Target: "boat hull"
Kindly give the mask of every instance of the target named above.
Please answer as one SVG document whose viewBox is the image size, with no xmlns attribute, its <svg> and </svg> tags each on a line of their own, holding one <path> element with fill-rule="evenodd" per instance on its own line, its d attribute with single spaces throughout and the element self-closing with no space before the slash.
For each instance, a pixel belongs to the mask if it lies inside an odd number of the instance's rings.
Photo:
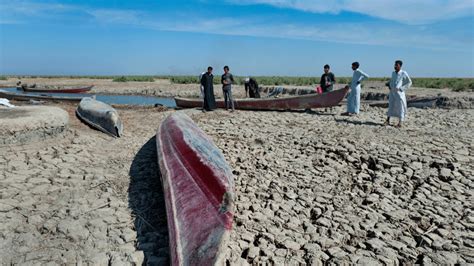
<svg viewBox="0 0 474 266">
<path fill-rule="evenodd" d="M 13 93 L 3 90 L 3 92 L 0 88 L 0 98 L 6 98 L 10 100 L 27 101 L 31 100 L 31 99 L 35 100 L 54 101 L 80 102 L 81 101 L 83 97 L 81 96 L 55 96 L 47 95 L 25 94 L 19 94 Z"/>
<path fill-rule="evenodd" d="M 119 116 L 117 111 L 109 105 L 89 97 L 84 97 L 79 104 L 76 110 L 77 116 L 86 123 L 95 128 L 115 137 L 120 137 L 123 131 L 123 127 L 122 122 Z"/>
<path fill-rule="evenodd" d="M 416 98 L 408 99 L 407 102 L 407 107 L 420 108 L 433 108 L 437 107 L 438 99 L 438 97 L 429 97 L 425 98 Z M 385 102 L 381 102 L 369 103 L 369 106 L 373 107 L 377 107 L 388 108 L 389 104 L 387 101 L 383 101 Z"/>
<path fill-rule="evenodd" d="M 349 89 L 348 87 L 341 89 L 321 94 L 308 94 L 308 95 L 274 98 L 238 99 L 234 100 L 235 109 L 250 110 L 296 110 L 316 108 L 322 108 L 336 106 L 343 100 Z M 175 98 L 176 106 L 183 108 L 194 108 L 203 106 L 203 101 L 199 99 Z M 224 100 L 216 100 L 217 108 L 225 108 Z"/>
<path fill-rule="evenodd" d="M 234 184 L 232 172 L 222 154 L 207 135 L 186 115 L 177 112 L 166 118 L 160 126 L 156 136 L 157 142 L 158 158 L 166 205 L 169 234 L 171 265 L 206 265 L 221 264 L 223 260 L 223 252 L 232 227 L 234 190 Z"/>
<path fill-rule="evenodd" d="M 45 89 L 38 88 L 34 88 L 22 87 L 22 91 L 23 90 L 26 92 L 34 92 L 53 93 L 85 93 L 90 91 L 94 86 L 93 85 L 91 86 L 76 88 L 69 88 L 55 89 L 51 89 L 43 88 Z"/>
</svg>

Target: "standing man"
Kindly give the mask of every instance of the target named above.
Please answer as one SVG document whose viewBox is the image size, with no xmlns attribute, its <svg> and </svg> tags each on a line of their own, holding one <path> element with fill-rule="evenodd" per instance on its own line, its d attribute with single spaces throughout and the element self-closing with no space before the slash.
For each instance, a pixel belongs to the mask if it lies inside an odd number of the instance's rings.
<svg viewBox="0 0 474 266">
<path fill-rule="evenodd" d="M 320 85 L 322 89 L 322 92 L 328 92 L 333 90 L 333 86 L 336 82 L 334 74 L 331 72 L 330 71 L 330 67 L 327 63 L 324 67 L 324 73 L 321 77 L 320 81 Z"/>
<path fill-rule="evenodd" d="M 201 85 L 203 88 L 203 93 L 204 97 L 203 102 L 203 112 L 210 111 L 216 109 L 216 104 L 214 95 L 213 82 L 213 77 L 212 73 L 213 67 L 209 66 L 206 73 L 202 75 L 201 80 Z"/>
<path fill-rule="evenodd" d="M 407 112 L 407 105 L 405 93 L 406 90 L 412 86 L 412 82 L 407 72 L 401 69 L 403 62 L 400 60 L 396 60 L 394 66 L 395 71 L 392 74 L 391 79 L 389 83 L 389 90 L 390 88 L 389 97 L 389 105 L 387 115 L 387 119 L 385 125 L 390 125 L 390 117 L 399 117 L 399 123 L 396 127 L 401 127 Z"/>
<path fill-rule="evenodd" d="M 360 66 L 358 62 L 353 62 L 352 65 L 353 75 L 350 86 L 350 92 L 347 98 L 347 112 L 346 112 L 341 115 L 350 115 L 348 116 L 356 115 L 359 113 L 360 107 L 360 100 L 361 86 L 361 82 L 365 79 L 370 77 L 358 68 Z"/>
<path fill-rule="evenodd" d="M 233 75 L 229 72 L 229 68 L 228 66 L 224 66 L 224 73 L 221 78 L 221 80 L 225 102 L 225 106 L 227 111 L 231 106 L 231 111 L 229 112 L 233 112 L 235 110 L 234 108 L 234 104 L 232 96 L 232 85 L 234 81 Z"/>
</svg>

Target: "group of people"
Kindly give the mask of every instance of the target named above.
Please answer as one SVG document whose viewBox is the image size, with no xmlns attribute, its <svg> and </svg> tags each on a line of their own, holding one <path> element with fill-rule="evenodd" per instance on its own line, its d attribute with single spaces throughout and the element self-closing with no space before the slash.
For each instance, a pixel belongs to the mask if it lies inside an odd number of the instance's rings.
<svg viewBox="0 0 474 266">
<path fill-rule="evenodd" d="M 391 79 L 386 84 L 389 89 L 389 107 L 387 113 L 387 118 L 384 125 L 390 125 L 390 117 L 396 117 L 400 120 L 396 127 L 401 127 L 407 112 L 407 105 L 405 92 L 412 84 L 411 79 L 406 71 L 402 70 L 403 61 L 397 59 L 394 64 L 394 71 L 392 72 Z M 360 108 L 360 104 L 361 82 L 370 77 L 360 69 L 360 64 L 357 62 L 352 63 L 353 76 L 350 85 L 350 92 L 347 98 L 347 111 L 342 115 L 348 115 L 350 116 L 359 114 Z M 321 84 L 323 81 L 324 73 L 321 79 Z"/>
<path fill-rule="evenodd" d="M 216 109 L 216 104 L 214 95 L 213 80 L 213 69 L 210 65 L 207 69 L 207 72 L 202 73 L 200 76 L 201 94 L 203 98 L 203 112 L 210 111 Z M 235 109 L 232 94 L 232 85 L 234 81 L 233 75 L 229 71 L 229 67 L 225 65 L 224 69 L 224 73 L 221 77 L 222 90 L 224 95 L 226 111 L 230 108 L 232 113 Z"/>
<path fill-rule="evenodd" d="M 407 105 L 405 91 L 413 84 L 407 72 L 402 69 L 403 62 L 400 60 L 395 60 L 394 69 L 390 81 L 386 84 L 390 90 L 389 95 L 389 106 L 385 125 L 389 125 L 391 116 L 399 118 L 399 122 L 397 127 L 401 127 L 407 112 Z M 348 86 L 350 87 L 350 91 L 347 97 L 347 111 L 341 114 L 350 116 L 357 115 L 360 110 L 360 103 L 361 85 L 362 81 L 370 77 L 361 70 L 359 62 L 353 62 L 352 65 L 353 74 L 351 82 Z M 213 79 L 213 68 L 209 66 L 206 72 L 202 73 L 200 77 L 201 90 L 201 94 L 203 98 L 203 111 L 209 111 L 216 108 L 216 104 L 214 96 Z M 233 75 L 229 71 L 229 66 L 224 66 L 224 73 L 221 77 L 221 81 L 226 110 L 235 111 L 232 94 L 232 85 L 234 81 Z M 330 70 L 330 66 L 325 64 L 323 73 L 320 80 L 320 86 L 322 93 L 328 92 L 332 91 L 336 82 L 335 76 Z M 260 98 L 258 84 L 254 78 L 246 78 L 245 83 L 246 97 L 256 98 Z"/>
<path fill-rule="evenodd" d="M 199 76 L 200 82 L 201 96 L 204 100 L 203 105 L 203 112 L 214 110 L 216 108 L 216 104 L 214 95 L 213 80 L 213 69 L 210 65 L 205 72 L 201 73 L 200 78 Z M 224 73 L 221 77 L 221 81 L 225 104 L 226 110 L 234 111 L 235 109 L 232 93 L 232 85 L 235 81 L 233 76 L 230 72 L 230 70 L 228 66 L 223 67 Z M 255 98 L 260 98 L 259 90 L 257 81 L 253 78 L 249 77 L 245 79 L 245 85 L 246 97 Z"/>
</svg>

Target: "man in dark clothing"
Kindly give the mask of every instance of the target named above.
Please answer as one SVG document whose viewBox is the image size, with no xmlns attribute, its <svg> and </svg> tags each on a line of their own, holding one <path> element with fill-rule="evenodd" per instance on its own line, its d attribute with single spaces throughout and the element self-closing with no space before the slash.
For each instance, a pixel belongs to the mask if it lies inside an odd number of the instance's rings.
<svg viewBox="0 0 474 266">
<path fill-rule="evenodd" d="M 209 66 L 206 73 L 202 75 L 201 80 L 201 84 L 203 88 L 204 99 L 203 108 L 203 112 L 208 111 L 210 111 L 216 109 L 216 104 L 214 95 L 213 82 L 213 77 L 212 73 L 213 67 Z"/>
<path fill-rule="evenodd" d="M 254 78 L 246 78 L 245 80 L 245 84 L 246 95 L 247 97 L 247 91 L 250 98 L 260 98 L 259 89 L 258 84 Z"/>
<path fill-rule="evenodd" d="M 326 92 L 332 91 L 333 90 L 333 86 L 336 82 L 334 74 L 331 72 L 330 71 L 330 66 L 326 64 L 324 67 L 324 73 L 321 77 L 320 84 L 323 93 Z"/>
<path fill-rule="evenodd" d="M 226 110 L 228 110 L 230 106 L 231 108 L 231 112 L 235 111 L 234 110 L 234 104 L 232 96 L 232 85 L 234 81 L 233 75 L 229 72 L 229 67 L 225 65 L 224 69 L 224 73 L 221 78 L 222 87 L 224 96 Z"/>
</svg>

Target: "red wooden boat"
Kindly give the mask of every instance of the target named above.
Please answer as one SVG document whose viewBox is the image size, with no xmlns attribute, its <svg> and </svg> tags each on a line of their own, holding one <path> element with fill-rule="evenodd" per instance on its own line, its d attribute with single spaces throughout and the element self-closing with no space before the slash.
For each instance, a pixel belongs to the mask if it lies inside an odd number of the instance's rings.
<svg viewBox="0 0 474 266">
<path fill-rule="evenodd" d="M 26 92 L 32 92 L 51 93 L 85 93 L 91 90 L 94 86 L 95 85 L 90 85 L 92 86 L 80 87 L 74 87 L 68 88 L 64 87 L 58 88 L 36 87 L 35 88 L 29 87 L 20 87 Z"/>
<path fill-rule="evenodd" d="M 229 237 L 232 226 L 233 212 L 234 184 L 232 172 L 222 154 L 209 137 L 187 116 L 177 111 L 165 119 L 159 127 L 156 137 L 159 163 L 166 205 L 169 234 L 171 265 L 206 265 L 223 264 L 225 245 Z"/>
<path fill-rule="evenodd" d="M 320 108 L 336 106 L 341 102 L 349 90 L 349 87 L 321 94 L 312 94 L 277 98 L 235 99 L 234 104 L 236 109 L 251 110 L 293 110 L 313 108 Z M 180 98 L 175 98 L 175 100 L 177 107 L 186 108 L 202 107 L 203 103 L 202 99 Z M 225 106 L 224 100 L 220 99 L 216 100 L 217 108 L 224 108 Z"/>
</svg>

